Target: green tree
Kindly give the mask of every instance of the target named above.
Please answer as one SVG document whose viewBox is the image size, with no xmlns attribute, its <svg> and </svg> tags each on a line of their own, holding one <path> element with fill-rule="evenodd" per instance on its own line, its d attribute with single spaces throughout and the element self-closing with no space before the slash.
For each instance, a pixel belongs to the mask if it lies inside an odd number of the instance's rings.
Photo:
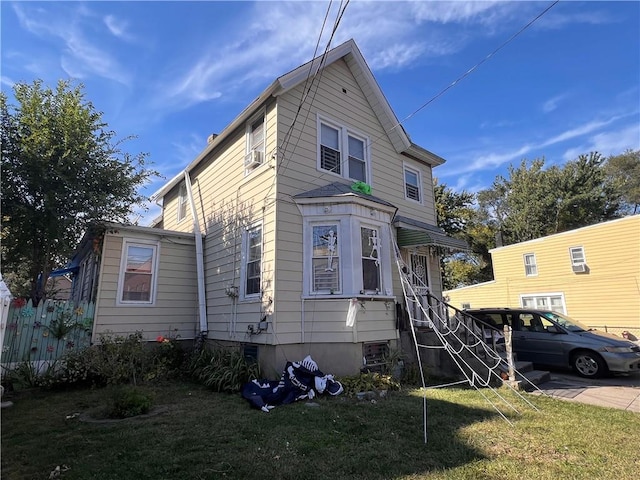
<svg viewBox="0 0 640 480">
<path fill-rule="evenodd" d="M 488 224 L 493 226 L 500 234 L 505 244 L 518 243 L 616 218 L 620 215 L 620 195 L 606 177 L 603 165 L 605 160 L 599 153 L 593 152 L 587 155 L 581 155 L 575 160 L 568 162 L 562 167 L 554 166 L 545 170 L 545 159 L 536 159 L 529 163 L 524 159 L 517 168 L 510 165 L 508 178 L 497 176 L 490 189 L 478 193 L 478 205 Z"/>
<path fill-rule="evenodd" d="M 1 160 L 2 174 L 1 206 L 2 210 L 2 272 L 25 272 L 29 280 L 29 292 L 19 292 L 20 282 L 16 279 L 17 293 L 28 294 L 36 303 L 45 296 L 45 281 L 52 269 L 63 265 L 77 244 L 84 230 L 96 222 L 109 221 L 127 223 L 136 206 L 141 207 L 147 199 L 138 192 L 138 188 L 159 174 L 145 166 L 146 153 L 133 155 L 121 150 L 122 143 L 132 137 L 117 141 L 114 134 L 102 120 L 102 116 L 85 97 L 81 86 L 73 86 L 67 81 L 59 81 L 55 90 L 44 86 L 39 79 L 32 84 L 18 83 L 13 88 L 16 105 L 9 105 L 6 94 L 0 94 L 2 156 Z"/>
<path fill-rule="evenodd" d="M 492 278 L 492 271 L 491 260 L 488 250 L 492 245 L 494 234 L 490 227 L 482 223 L 474 206 L 476 196 L 468 191 L 456 192 L 446 185 L 439 183 L 438 179 L 434 179 L 434 188 L 435 202 L 438 226 L 442 228 L 448 235 L 465 240 L 470 247 L 470 251 L 453 253 L 442 258 L 441 268 L 442 270 L 443 286 L 445 290 L 489 280 Z"/>
<path fill-rule="evenodd" d="M 621 205 L 622 212 L 626 214 L 636 214 L 640 212 L 640 150 L 627 150 L 621 154 L 609 157 L 604 167 L 608 180 L 620 195 Z"/>
</svg>

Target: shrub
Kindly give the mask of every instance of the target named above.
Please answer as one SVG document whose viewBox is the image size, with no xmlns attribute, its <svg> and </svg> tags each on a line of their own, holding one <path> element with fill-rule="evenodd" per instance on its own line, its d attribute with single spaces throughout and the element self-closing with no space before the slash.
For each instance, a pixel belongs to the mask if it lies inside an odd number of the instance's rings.
<svg viewBox="0 0 640 480">
<path fill-rule="evenodd" d="M 218 392 L 239 392 L 243 384 L 254 379 L 260 378 L 261 374 L 258 364 L 245 358 L 239 350 L 231 349 L 212 349 L 204 348 L 192 357 L 189 364 L 189 372 L 197 381 L 210 388 Z"/>
<path fill-rule="evenodd" d="M 120 387 L 111 389 L 106 406 L 100 414 L 105 418 L 119 419 L 132 417 L 148 413 L 150 411 L 153 401 L 151 394 L 144 392 L 137 388 L 128 386 Z"/>
<path fill-rule="evenodd" d="M 368 391 L 393 390 L 400 390 L 400 383 L 390 375 L 378 373 L 362 373 L 358 375 L 338 378 L 343 385 L 345 395 L 352 397 L 356 395 L 356 393 Z"/>
</svg>

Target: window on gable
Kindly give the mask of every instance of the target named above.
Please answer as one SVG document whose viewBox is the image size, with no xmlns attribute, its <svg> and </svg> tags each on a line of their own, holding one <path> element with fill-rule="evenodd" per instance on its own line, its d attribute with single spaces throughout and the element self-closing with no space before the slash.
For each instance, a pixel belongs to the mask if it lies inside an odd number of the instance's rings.
<svg viewBox="0 0 640 480">
<path fill-rule="evenodd" d="M 361 181 L 366 183 L 366 171 L 365 148 L 365 144 L 363 140 L 356 138 L 352 136 L 348 136 L 349 156 L 349 177 L 354 180 Z"/>
<path fill-rule="evenodd" d="M 311 288 L 313 293 L 338 293 L 340 290 L 340 261 L 338 224 L 327 224 L 325 225 L 314 225 L 312 228 L 312 277 Z"/>
<path fill-rule="evenodd" d="M 419 171 L 413 169 L 405 166 L 404 171 L 405 193 L 406 198 L 414 201 L 421 202 L 421 187 L 420 175 Z"/>
<path fill-rule="evenodd" d="M 150 304 L 154 303 L 154 297 L 156 277 L 156 265 L 158 248 L 157 244 L 152 244 L 136 243 L 125 241 L 123 249 L 123 254 L 119 284 L 118 303 L 125 304 Z"/>
<path fill-rule="evenodd" d="M 361 244 L 362 268 L 363 288 L 364 292 L 378 292 L 381 290 L 380 271 L 380 259 L 381 239 L 377 228 L 361 227 Z"/>
<path fill-rule="evenodd" d="M 265 114 L 263 112 L 254 117 L 247 123 L 246 132 L 246 151 L 244 164 L 246 173 L 248 173 L 263 163 L 265 155 Z"/>
<path fill-rule="evenodd" d="M 321 124 L 320 157 L 320 168 L 334 173 L 341 174 L 340 133 L 338 129 L 335 129 L 325 124 Z"/>
<path fill-rule="evenodd" d="M 186 186 L 184 183 L 180 186 L 179 193 L 178 207 L 177 216 L 177 221 L 179 222 L 186 218 L 187 212 L 188 199 Z"/>
<path fill-rule="evenodd" d="M 262 225 L 257 225 L 247 229 L 244 236 L 244 256 L 243 275 L 244 297 L 256 296 L 260 294 L 261 288 L 261 274 L 262 246 L 263 242 L 262 235 Z"/>
<path fill-rule="evenodd" d="M 572 267 L 573 266 L 586 264 L 585 259 L 584 251 L 583 247 L 571 247 L 570 250 L 570 255 Z"/>
<path fill-rule="evenodd" d="M 369 165 L 367 139 L 353 131 L 350 128 L 320 119 L 319 124 L 319 153 L 318 168 L 341 176 L 348 179 L 370 183 L 369 174 Z"/>
<path fill-rule="evenodd" d="M 535 254 L 530 253 L 528 254 L 524 254 L 524 260 L 525 272 L 526 276 L 537 276 L 537 267 Z"/>
</svg>

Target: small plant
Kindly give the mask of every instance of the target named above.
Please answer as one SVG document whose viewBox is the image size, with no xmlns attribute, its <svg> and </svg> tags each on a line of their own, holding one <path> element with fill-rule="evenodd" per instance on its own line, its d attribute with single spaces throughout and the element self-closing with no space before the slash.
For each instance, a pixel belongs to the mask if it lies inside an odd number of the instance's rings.
<svg viewBox="0 0 640 480">
<path fill-rule="evenodd" d="M 77 322 L 72 319 L 72 315 L 67 312 L 61 312 L 56 318 L 52 320 L 50 325 L 51 326 L 47 327 L 51 335 L 56 339 L 60 340 L 64 338 L 74 329 L 79 326 Z"/>
<path fill-rule="evenodd" d="M 29 388 L 36 387 L 40 385 L 41 374 L 35 362 L 27 361 L 19 362 L 13 369 L 7 371 L 6 375 L 8 382 L 18 387 L 25 388 Z"/>
<path fill-rule="evenodd" d="M 136 385 L 138 381 L 143 379 L 150 365 L 149 355 L 142 340 L 142 332 L 137 332 L 126 336 L 115 336 L 110 333 L 101 334 L 99 344 L 93 347 L 92 368 L 96 375 L 102 379 L 108 384 L 118 384 L 131 383 Z"/>
<path fill-rule="evenodd" d="M 400 383 L 390 375 L 378 373 L 363 373 L 354 376 L 342 377 L 339 380 L 342 384 L 344 388 L 344 392 L 347 396 L 354 397 L 358 392 L 389 390 L 400 390 Z"/>
<path fill-rule="evenodd" d="M 209 349 L 205 348 L 192 358 L 189 367 L 189 371 L 192 376 L 201 383 L 210 388 L 218 392 L 238 392 L 244 383 L 254 379 L 260 378 L 260 370 L 258 364 L 250 361 L 245 358 L 240 351 L 236 350 L 222 349 Z"/>
<path fill-rule="evenodd" d="M 123 386 L 112 389 L 108 398 L 107 406 L 102 410 L 101 415 L 105 418 L 119 419 L 132 417 L 145 414 L 149 412 L 153 403 L 152 395 L 137 388 L 129 386 Z"/>
</svg>

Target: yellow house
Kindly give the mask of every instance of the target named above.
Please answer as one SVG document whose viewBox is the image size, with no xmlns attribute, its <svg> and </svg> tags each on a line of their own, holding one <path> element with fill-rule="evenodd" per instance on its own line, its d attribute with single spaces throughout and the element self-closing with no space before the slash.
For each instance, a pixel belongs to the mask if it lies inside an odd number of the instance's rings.
<svg viewBox="0 0 640 480">
<path fill-rule="evenodd" d="M 400 307 L 404 302 L 399 265 L 439 296 L 442 291 L 438 257 L 443 250 L 467 248 L 463 242 L 446 236 L 437 226 L 431 170 L 445 160 L 412 142 L 391 109 L 354 41 L 350 40 L 276 79 L 220 133 L 211 135 L 203 150 L 185 169 L 156 192 L 153 199 L 162 204 L 162 215 L 151 229 L 121 227 L 106 232 L 100 247 L 94 335 L 108 329 L 121 335 L 142 329 L 148 341 L 170 327 L 184 339 L 200 336 L 206 341 L 244 346 L 245 354 L 256 356 L 266 372 L 280 372 L 287 360 L 300 360 L 310 353 L 323 370 L 339 375 L 357 373 L 365 361 L 397 346 L 400 335 Z"/>
<path fill-rule="evenodd" d="M 625 331 L 640 339 L 640 214 L 626 217 L 491 250 L 495 280 L 479 284 L 443 292 L 449 303 L 457 308 L 510 307 L 527 307 L 556 310 L 584 323 L 588 326 L 620 335 Z"/>
</svg>

